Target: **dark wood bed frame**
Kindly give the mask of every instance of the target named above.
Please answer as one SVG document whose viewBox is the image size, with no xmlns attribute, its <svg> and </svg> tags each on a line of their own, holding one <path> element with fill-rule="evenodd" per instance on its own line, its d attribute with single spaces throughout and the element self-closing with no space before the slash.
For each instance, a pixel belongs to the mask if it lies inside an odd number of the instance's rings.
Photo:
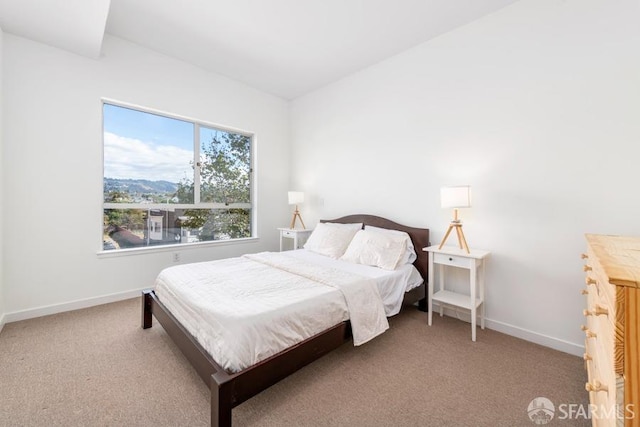
<svg viewBox="0 0 640 427">
<path fill-rule="evenodd" d="M 152 327 L 152 316 L 155 316 L 167 333 L 193 366 L 211 391 L 211 426 L 217 427 L 232 426 L 232 409 L 274 384 L 338 347 L 351 338 L 351 331 L 349 321 L 343 322 L 237 373 L 229 373 L 219 366 L 208 353 L 196 340 L 177 320 L 159 300 L 154 291 L 150 289 L 142 292 L 142 327 L 146 329 Z M 356 223 L 390 229 L 405 231 L 410 235 L 418 258 L 414 264 L 425 280 L 424 284 L 405 294 L 404 304 L 411 304 L 418 302 L 419 309 L 426 310 L 426 282 L 428 275 L 428 254 L 421 249 L 429 245 L 429 230 L 405 226 L 380 217 L 369 215 L 352 215 L 332 220 L 322 220 L 321 222 Z"/>
</svg>

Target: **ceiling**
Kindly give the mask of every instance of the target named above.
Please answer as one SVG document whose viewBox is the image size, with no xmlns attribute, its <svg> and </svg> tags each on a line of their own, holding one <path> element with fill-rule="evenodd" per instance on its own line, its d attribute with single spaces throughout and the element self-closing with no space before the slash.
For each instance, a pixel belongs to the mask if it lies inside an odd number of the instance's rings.
<svg viewBox="0 0 640 427">
<path fill-rule="evenodd" d="M 99 58 L 105 32 L 225 76 L 286 99 L 293 99 L 497 10 L 518 0 L 181 0 L 0 0 L 0 26 L 3 31 L 93 58 Z"/>
</svg>

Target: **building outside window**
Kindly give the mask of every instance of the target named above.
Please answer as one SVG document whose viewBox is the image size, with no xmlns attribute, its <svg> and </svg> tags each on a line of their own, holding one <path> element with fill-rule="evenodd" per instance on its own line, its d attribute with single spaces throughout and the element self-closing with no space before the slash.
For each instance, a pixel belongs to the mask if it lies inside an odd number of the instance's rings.
<svg viewBox="0 0 640 427">
<path fill-rule="evenodd" d="M 103 101 L 103 136 L 104 158 L 103 193 L 103 250 L 111 250 L 248 238 L 252 236 L 252 149 L 253 137 L 251 133 L 228 129 L 199 122 Z"/>
</svg>

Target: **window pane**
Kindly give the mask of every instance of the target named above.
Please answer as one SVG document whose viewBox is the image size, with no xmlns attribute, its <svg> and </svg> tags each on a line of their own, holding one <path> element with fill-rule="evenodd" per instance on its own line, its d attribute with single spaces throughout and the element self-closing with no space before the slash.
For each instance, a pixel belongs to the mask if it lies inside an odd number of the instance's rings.
<svg viewBox="0 0 640 427">
<path fill-rule="evenodd" d="M 200 198 L 201 202 L 230 204 L 235 203 L 250 203 L 251 141 L 249 136 L 202 126 L 200 130 Z"/>
<path fill-rule="evenodd" d="M 103 201 L 111 203 L 193 203 L 193 195 L 194 124 L 184 121 L 104 103 L 103 107 L 104 145 L 104 182 Z"/>
<path fill-rule="evenodd" d="M 252 230 L 251 221 L 251 152 L 252 136 L 218 129 L 187 119 L 178 119 L 159 113 L 146 112 L 103 102 L 104 153 L 103 200 L 104 220 L 103 249 L 109 250 L 251 237 Z"/>
<path fill-rule="evenodd" d="M 171 210 L 149 209 L 104 209 L 103 250 L 122 249 L 217 240 L 226 240 L 251 236 L 251 209 L 175 209 Z"/>
</svg>

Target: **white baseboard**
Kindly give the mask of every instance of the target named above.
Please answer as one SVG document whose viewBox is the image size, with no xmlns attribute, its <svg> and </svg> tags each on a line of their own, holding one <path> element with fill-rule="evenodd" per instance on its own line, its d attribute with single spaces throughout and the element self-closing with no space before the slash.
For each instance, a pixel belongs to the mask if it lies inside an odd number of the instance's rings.
<svg viewBox="0 0 640 427">
<path fill-rule="evenodd" d="M 142 289 L 128 291 L 80 300 L 59 304 L 40 307 L 32 309 L 23 310 L 4 314 L 2 326 L 5 322 L 7 323 L 30 319 L 43 316 L 95 306 L 137 297 L 141 295 L 142 290 L 147 288 L 140 288 Z"/>
<path fill-rule="evenodd" d="M 489 319 L 485 319 L 485 326 L 493 330 L 531 342 L 582 358 L 585 350 L 584 345 L 574 343 L 564 340 L 535 332 L 509 324 Z"/>
<path fill-rule="evenodd" d="M 585 350 L 583 345 L 573 343 L 560 339 L 542 334 L 509 324 L 503 322 L 485 318 L 485 327 L 489 329 L 531 342 L 579 357 L 583 356 Z M 469 317 L 469 312 L 456 312 L 454 309 L 444 308 L 444 314 L 451 317 L 458 318 L 463 321 L 470 322 Z M 438 312 L 434 307 L 434 316 L 439 316 Z M 460 318 L 459 314 L 466 317 Z"/>
</svg>

